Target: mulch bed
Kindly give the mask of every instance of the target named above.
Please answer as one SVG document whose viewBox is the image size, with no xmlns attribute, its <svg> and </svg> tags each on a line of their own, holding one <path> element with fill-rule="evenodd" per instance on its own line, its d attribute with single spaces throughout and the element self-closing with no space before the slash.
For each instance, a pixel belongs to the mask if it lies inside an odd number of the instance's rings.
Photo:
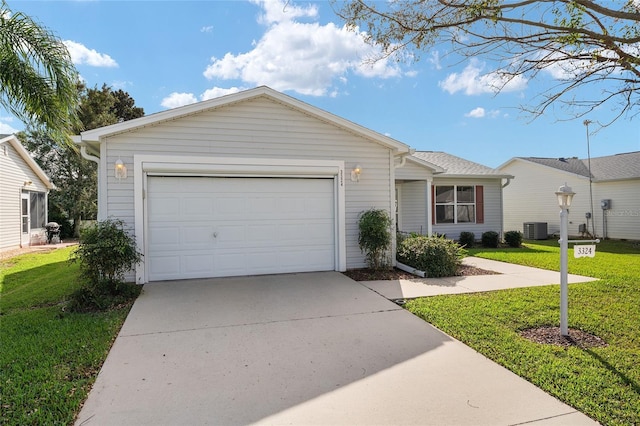
<svg viewBox="0 0 640 426">
<path fill-rule="evenodd" d="M 402 279 L 408 280 L 413 279 L 422 279 L 419 277 L 396 268 L 388 270 L 375 270 L 367 268 L 362 268 L 360 269 L 353 269 L 342 273 L 355 281 L 395 280 Z M 468 265 L 461 265 L 458 269 L 456 276 L 490 275 L 495 275 L 499 273 L 482 269 Z"/>
<path fill-rule="evenodd" d="M 608 346 L 606 342 L 600 338 L 596 336 L 577 329 L 568 329 L 569 336 L 561 336 L 559 327 L 548 326 L 544 326 L 521 331 L 520 335 L 525 338 L 536 343 L 553 345 L 565 347 L 575 346 L 582 348 L 604 347 Z"/>
</svg>

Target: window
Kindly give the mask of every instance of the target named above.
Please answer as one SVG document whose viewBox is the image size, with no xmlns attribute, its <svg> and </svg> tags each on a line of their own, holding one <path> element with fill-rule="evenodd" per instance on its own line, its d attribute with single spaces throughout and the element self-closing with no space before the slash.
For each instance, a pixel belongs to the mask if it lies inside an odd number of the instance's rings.
<svg viewBox="0 0 640 426">
<path fill-rule="evenodd" d="M 45 193 L 37 192 L 30 192 L 30 228 L 44 228 L 46 221 L 46 197 Z"/>
<path fill-rule="evenodd" d="M 444 224 L 449 223 L 453 224 L 462 223 L 476 223 L 476 186 L 464 186 L 451 185 L 447 186 L 435 186 L 435 224 Z"/>
</svg>

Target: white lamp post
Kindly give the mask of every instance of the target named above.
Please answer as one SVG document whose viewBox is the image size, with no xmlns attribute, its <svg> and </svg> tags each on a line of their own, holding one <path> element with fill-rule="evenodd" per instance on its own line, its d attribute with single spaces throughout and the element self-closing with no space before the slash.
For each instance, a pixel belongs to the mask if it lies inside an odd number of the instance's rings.
<svg viewBox="0 0 640 426">
<path fill-rule="evenodd" d="M 560 257 L 561 287 L 560 320 L 560 327 L 561 335 L 568 336 L 568 257 L 568 210 L 575 194 L 570 187 L 566 184 L 561 186 L 555 194 L 558 199 L 558 203 L 561 209 L 560 214 Z"/>
</svg>

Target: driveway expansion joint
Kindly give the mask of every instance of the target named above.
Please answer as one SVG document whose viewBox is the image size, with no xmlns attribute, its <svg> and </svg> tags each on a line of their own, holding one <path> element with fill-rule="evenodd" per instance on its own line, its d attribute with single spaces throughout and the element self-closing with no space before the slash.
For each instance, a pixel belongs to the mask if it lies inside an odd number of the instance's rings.
<svg viewBox="0 0 640 426">
<path fill-rule="evenodd" d="M 517 426 L 533 424 L 553 419 L 557 419 L 563 417 L 571 415 L 578 414 L 582 415 L 583 414 L 578 411 L 573 410 L 569 412 L 551 416 L 541 418 L 512 424 L 508 425 L 510 426 Z"/>
<path fill-rule="evenodd" d="M 261 325 L 267 325 L 297 321 L 303 321 L 323 319 L 375 314 L 391 312 L 403 311 L 402 307 L 395 307 L 397 308 L 371 311 L 348 313 L 335 315 L 329 315 L 313 317 L 295 318 L 249 323 L 231 324 L 212 326 L 206 326 L 164 331 L 157 331 L 144 333 L 122 334 L 118 337 L 128 338 L 126 337 L 136 337 L 152 335 L 160 335 L 176 333 L 212 329 L 219 329 L 241 327 Z"/>
</svg>

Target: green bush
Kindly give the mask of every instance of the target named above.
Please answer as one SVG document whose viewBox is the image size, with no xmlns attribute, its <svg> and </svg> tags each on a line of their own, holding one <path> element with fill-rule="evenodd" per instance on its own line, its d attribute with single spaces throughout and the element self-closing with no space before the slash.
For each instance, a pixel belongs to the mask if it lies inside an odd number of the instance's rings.
<svg viewBox="0 0 640 426">
<path fill-rule="evenodd" d="M 517 248 L 521 246 L 523 240 L 523 236 L 522 232 L 518 231 L 507 231 L 506 233 L 505 231 L 504 239 L 507 244 L 511 247 Z"/>
<path fill-rule="evenodd" d="M 400 244 L 397 251 L 397 260 L 402 263 L 425 272 L 428 277 L 437 277 L 454 276 L 461 263 L 462 258 L 466 255 L 466 251 L 455 241 L 440 237 L 412 236 L 403 240 Z"/>
<path fill-rule="evenodd" d="M 124 274 L 133 268 L 141 260 L 142 256 L 137 250 L 134 238 L 124 230 L 124 223 L 120 220 L 106 219 L 82 230 L 78 247 L 72 254 L 69 262 L 78 262 L 83 283 L 82 287 L 72 295 L 69 307 L 75 311 L 87 311 L 108 309 L 138 295 L 140 291 L 137 285 L 124 282 Z"/>
<path fill-rule="evenodd" d="M 387 211 L 376 209 L 371 209 L 361 213 L 359 219 L 359 234 L 358 243 L 361 250 L 365 255 L 366 261 L 370 268 L 375 269 L 382 269 L 390 267 L 389 250 L 391 246 L 392 238 L 391 227 L 392 221 Z"/>
<path fill-rule="evenodd" d="M 499 235 L 497 232 L 493 231 L 487 231 L 482 234 L 481 238 L 482 246 L 488 248 L 497 248 L 499 244 L 500 240 Z"/>
<path fill-rule="evenodd" d="M 471 232 L 464 231 L 460 233 L 459 242 L 460 245 L 467 248 L 472 248 L 475 243 L 475 233 Z"/>
</svg>

